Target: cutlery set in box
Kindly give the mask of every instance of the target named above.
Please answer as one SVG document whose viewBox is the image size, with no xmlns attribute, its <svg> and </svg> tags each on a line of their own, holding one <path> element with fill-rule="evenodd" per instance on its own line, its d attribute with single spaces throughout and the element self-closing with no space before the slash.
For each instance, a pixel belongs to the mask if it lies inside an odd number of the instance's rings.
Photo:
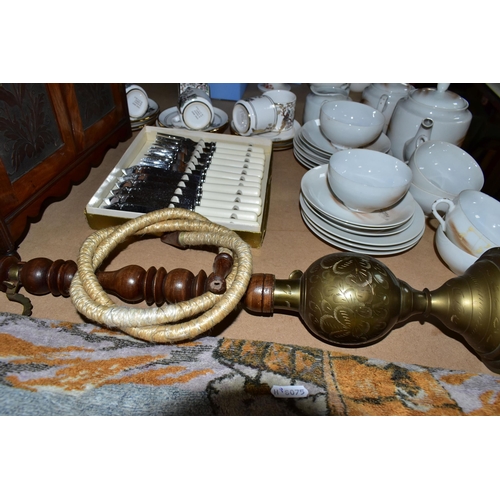
<svg viewBox="0 0 500 500">
<path fill-rule="evenodd" d="M 217 134 L 153 127 L 144 127 L 115 167 L 88 203 L 86 209 L 87 219 L 93 230 L 122 223 L 126 220 L 161 208 L 182 208 L 192 210 L 219 224 L 235 231 L 253 247 L 261 246 L 265 233 L 270 192 L 272 141 L 262 138 L 248 138 Z"/>
</svg>

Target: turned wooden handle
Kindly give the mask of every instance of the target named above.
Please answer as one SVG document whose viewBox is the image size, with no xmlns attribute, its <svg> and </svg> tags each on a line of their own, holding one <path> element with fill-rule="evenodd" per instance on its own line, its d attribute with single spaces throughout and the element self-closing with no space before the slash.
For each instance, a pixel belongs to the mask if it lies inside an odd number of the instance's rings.
<svg viewBox="0 0 500 500">
<path fill-rule="evenodd" d="M 243 302 L 244 307 L 249 311 L 259 314 L 271 314 L 274 310 L 274 300 L 275 276 L 271 274 L 258 273 L 260 274 L 253 274 L 250 280 Z"/>
<path fill-rule="evenodd" d="M 207 290 L 211 291 L 212 293 L 219 294 L 225 293 L 226 289 L 226 278 L 232 269 L 233 261 L 232 257 L 226 253 L 221 253 L 216 256 L 214 261 L 213 268 L 213 272 L 209 276 L 207 280 Z"/>
</svg>

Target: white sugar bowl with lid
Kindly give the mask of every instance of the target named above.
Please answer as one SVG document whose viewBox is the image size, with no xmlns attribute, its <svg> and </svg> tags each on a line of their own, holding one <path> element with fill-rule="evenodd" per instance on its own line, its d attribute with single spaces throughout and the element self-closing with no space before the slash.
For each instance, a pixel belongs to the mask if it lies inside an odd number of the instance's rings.
<svg viewBox="0 0 500 500">
<path fill-rule="evenodd" d="M 412 90 L 407 97 L 399 100 L 393 112 L 388 129 L 387 134 L 391 142 L 391 151 L 394 156 L 404 161 L 404 144 L 416 136 L 424 119 L 431 119 L 433 123 L 431 139 L 443 141 L 460 146 L 463 142 L 469 128 L 472 119 L 472 115 L 468 108 L 468 102 L 457 94 L 448 90 L 449 83 L 438 84 L 437 88 L 424 88 Z"/>
</svg>

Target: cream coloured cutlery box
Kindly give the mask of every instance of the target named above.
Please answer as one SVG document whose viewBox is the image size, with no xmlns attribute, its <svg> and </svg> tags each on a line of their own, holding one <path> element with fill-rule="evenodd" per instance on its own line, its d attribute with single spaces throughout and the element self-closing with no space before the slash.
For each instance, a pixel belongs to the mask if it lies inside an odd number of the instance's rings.
<svg viewBox="0 0 500 500">
<path fill-rule="evenodd" d="M 245 241 L 254 248 L 262 246 L 267 224 L 272 173 L 272 141 L 266 138 L 239 136 L 160 127 L 144 126 L 122 157 L 89 201 L 85 209 L 85 213 L 89 226 L 96 230 L 124 223 L 128 219 L 137 217 L 149 211 L 139 204 L 135 206 L 129 203 L 120 203 L 125 184 L 124 179 L 129 179 L 132 171 L 137 172 L 144 168 L 151 172 L 159 172 L 153 167 L 155 159 L 151 159 L 150 153 L 157 150 L 158 141 L 174 144 L 178 141 L 196 148 L 202 154 L 178 157 L 175 166 L 184 179 L 190 180 L 180 185 L 193 184 L 192 179 L 197 179 L 200 195 L 190 208 L 213 222 L 233 230 Z M 189 158 L 193 158 L 201 170 L 201 160 L 209 156 L 206 152 L 210 146 L 212 150 L 201 181 L 199 172 L 190 170 Z M 170 190 L 155 177 L 154 187 L 159 197 L 166 196 L 170 201 Z M 172 199 L 177 202 L 183 195 L 182 187 L 175 190 L 182 195 Z M 151 191 L 144 192 L 145 199 L 151 199 Z M 165 156 L 170 154 L 167 148 L 160 151 Z M 177 206 L 170 202 L 159 208 Z"/>
</svg>

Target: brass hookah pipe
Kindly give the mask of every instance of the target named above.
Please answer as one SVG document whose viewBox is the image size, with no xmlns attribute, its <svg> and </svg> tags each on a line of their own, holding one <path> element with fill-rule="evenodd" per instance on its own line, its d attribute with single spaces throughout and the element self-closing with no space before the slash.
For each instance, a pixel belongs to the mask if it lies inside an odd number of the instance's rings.
<svg viewBox="0 0 500 500">
<path fill-rule="evenodd" d="M 417 291 L 395 276 L 386 265 L 370 256 L 349 252 L 333 253 L 317 260 L 305 271 L 293 271 L 287 279 L 277 279 L 273 274 L 252 274 L 242 304 L 246 310 L 258 314 L 271 314 L 278 311 L 297 312 L 309 329 L 324 342 L 343 347 L 360 347 L 380 341 L 399 323 L 417 315 L 437 318 L 449 329 L 461 335 L 487 366 L 494 371 L 500 371 L 500 248 L 492 248 L 484 253 L 462 276 L 452 278 L 434 291 Z M 214 260 L 213 271 L 208 277 L 203 270 L 196 276 L 186 269 L 175 269 L 169 272 L 163 268 L 146 270 L 134 264 L 111 272 L 96 271 L 96 276 L 105 290 L 126 302 L 146 301 L 148 305 L 178 302 L 199 296 L 208 290 L 216 294 L 224 293 L 226 278 L 231 268 L 232 258 L 229 254 L 219 253 Z M 9 298 L 24 304 L 24 314 L 31 314 L 30 300 L 18 293 L 22 286 L 29 294 L 40 295 L 69 296 L 69 287 L 78 268 L 76 262 L 41 258 L 23 262 L 13 256 L 0 257 L 0 290 L 6 292 Z M 162 242 L 182 247 L 175 233 L 162 235 Z"/>
</svg>

